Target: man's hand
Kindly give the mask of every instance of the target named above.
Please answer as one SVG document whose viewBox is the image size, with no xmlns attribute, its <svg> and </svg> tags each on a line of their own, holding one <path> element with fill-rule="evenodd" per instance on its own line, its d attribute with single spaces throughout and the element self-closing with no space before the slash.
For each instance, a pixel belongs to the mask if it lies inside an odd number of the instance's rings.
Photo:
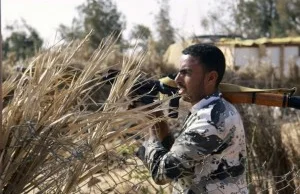
<svg viewBox="0 0 300 194">
<path fill-rule="evenodd" d="M 149 137 L 152 138 L 158 138 L 160 142 L 161 141 L 166 137 L 168 136 L 170 132 L 169 129 L 168 124 L 166 120 L 161 120 L 163 121 L 158 121 L 154 126 L 150 128 L 149 133 Z M 161 111 L 154 112 L 153 115 L 156 118 L 163 118 L 164 114 L 163 115 L 163 111 L 159 110 Z"/>
</svg>

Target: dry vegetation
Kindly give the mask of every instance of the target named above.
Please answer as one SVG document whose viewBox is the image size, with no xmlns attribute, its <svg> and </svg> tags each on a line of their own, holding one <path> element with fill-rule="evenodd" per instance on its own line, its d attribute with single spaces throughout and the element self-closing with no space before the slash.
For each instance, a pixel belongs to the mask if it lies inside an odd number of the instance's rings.
<svg viewBox="0 0 300 194">
<path fill-rule="evenodd" d="M 150 111 L 146 106 L 138 107 L 130 110 L 126 109 L 132 100 L 129 96 L 131 86 L 141 74 L 142 69 L 150 74 L 160 74 L 166 71 L 157 64 L 155 68 L 151 68 L 151 60 L 144 54 L 139 54 L 123 58 L 115 49 L 115 43 L 113 39 L 109 38 L 100 45 L 98 49 L 91 54 L 85 52 L 88 38 L 80 42 L 53 48 L 39 54 L 28 62 L 28 67 L 24 73 L 8 73 L 11 77 L 6 79 L 3 85 L 3 97 L 5 104 L 3 111 L 3 125 L 0 137 L 0 193 L 169 193 L 171 185 L 156 186 L 151 180 L 147 171 L 134 154 L 137 147 L 140 143 L 138 139 L 145 136 L 147 129 L 157 121 L 149 116 L 152 111 L 168 108 L 163 104 Z M 299 145 L 300 139 L 299 131 L 300 121 L 300 112 L 289 109 L 280 109 L 281 115 L 278 119 L 273 117 L 274 109 L 249 105 L 237 106 L 242 114 L 247 135 L 249 160 L 248 165 L 248 180 L 251 193 L 299 193 L 300 159 Z M 113 65 L 122 70 L 113 86 L 102 80 L 107 71 Z M 232 83 L 246 83 L 250 79 L 255 80 L 250 73 L 245 77 L 235 72 L 228 73 L 228 77 L 224 79 Z M 171 120 L 173 128 L 178 128 L 184 114 L 180 113 L 180 120 Z M 255 86 L 256 83 L 252 82 L 247 86 Z M 261 82 L 256 82 L 260 87 L 264 87 Z M 181 107 L 183 113 L 186 109 Z"/>
<path fill-rule="evenodd" d="M 110 38 L 105 41 L 79 68 L 76 59 L 84 49 L 87 39 L 78 44 L 72 44 L 52 49 L 36 56 L 30 63 L 27 69 L 23 74 L 14 76 L 6 80 L 3 85 L 3 97 L 5 101 L 5 106 L 3 110 L 3 127 L 1 133 L 1 171 L 0 191 L 4 193 L 28 193 L 32 192 L 45 193 L 64 193 L 79 192 L 87 184 L 95 181 L 95 174 L 105 179 L 104 173 L 109 178 L 115 171 L 121 176 L 109 180 L 107 184 L 117 184 L 121 179 L 122 175 L 118 172 L 121 164 L 130 166 L 133 151 L 126 154 L 126 150 L 133 146 L 128 138 L 117 138 L 128 132 L 134 132 L 137 136 L 154 123 L 147 115 L 155 110 L 143 110 L 147 107 L 140 107 L 135 109 L 127 110 L 130 100 L 128 96 L 131 86 L 139 76 L 139 71 L 143 55 L 139 55 L 123 59 L 120 64 L 121 73 L 112 87 L 102 79 L 107 71 L 106 59 L 114 52 L 114 41 Z M 98 191 L 111 190 L 114 186 L 102 183 Z M 97 95 L 98 99 L 90 99 L 95 91 L 107 95 Z M 94 111 L 90 111 L 91 102 L 94 107 Z M 126 176 L 132 175 L 128 172 Z M 161 109 L 160 105 L 156 109 Z"/>
</svg>

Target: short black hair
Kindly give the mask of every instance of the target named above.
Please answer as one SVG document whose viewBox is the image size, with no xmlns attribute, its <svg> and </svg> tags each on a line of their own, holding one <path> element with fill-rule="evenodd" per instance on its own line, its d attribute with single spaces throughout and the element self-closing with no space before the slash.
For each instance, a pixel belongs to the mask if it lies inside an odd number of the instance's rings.
<svg viewBox="0 0 300 194">
<path fill-rule="evenodd" d="M 226 68 L 225 59 L 224 55 L 221 50 L 217 47 L 211 44 L 203 44 L 199 44 L 191 45 L 183 50 L 182 53 L 186 55 L 190 55 L 199 59 L 199 63 L 203 64 L 205 70 L 209 72 L 211 71 L 215 71 L 218 73 L 217 86 L 218 86 L 222 79 Z"/>
</svg>

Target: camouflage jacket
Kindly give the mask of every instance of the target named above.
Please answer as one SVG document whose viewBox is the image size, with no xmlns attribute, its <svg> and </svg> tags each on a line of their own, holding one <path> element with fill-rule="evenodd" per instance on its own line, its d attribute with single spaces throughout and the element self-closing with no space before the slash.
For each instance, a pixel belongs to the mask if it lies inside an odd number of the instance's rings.
<svg viewBox="0 0 300 194">
<path fill-rule="evenodd" d="M 235 107 L 221 97 L 221 94 L 217 92 L 211 96 L 203 99 L 192 107 L 191 114 L 185 122 L 180 135 L 176 138 L 174 143 L 168 148 L 164 142 L 160 142 L 154 137 L 145 142 L 138 152 L 138 156 L 145 164 L 151 173 L 153 180 L 158 184 L 164 184 L 173 181 L 173 193 L 177 193 L 196 194 L 200 193 L 219 194 L 235 194 L 240 193 L 244 194 L 248 193 L 245 174 L 246 160 L 246 150 L 245 137 L 243 125 L 241 118 Z"/>
</svg>

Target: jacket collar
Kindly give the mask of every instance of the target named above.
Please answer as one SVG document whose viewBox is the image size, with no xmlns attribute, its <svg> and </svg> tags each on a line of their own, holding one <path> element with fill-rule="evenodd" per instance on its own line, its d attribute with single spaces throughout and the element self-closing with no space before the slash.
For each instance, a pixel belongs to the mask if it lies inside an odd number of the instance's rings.
<svg viewBox="0 0 300 194">
<path fill-rule="evenodd" d="M 216 100 L 220 99 L 221 95 L 222 94 L 218 91 L 216 91 L 216 92 L 209 96 L 207 96 L 199 101 L 199 102 L 192 106 L 190 111 L 193 115 L 194 114 L 204 107 L 211 103 L 212 102 Z"/>
</svg>

